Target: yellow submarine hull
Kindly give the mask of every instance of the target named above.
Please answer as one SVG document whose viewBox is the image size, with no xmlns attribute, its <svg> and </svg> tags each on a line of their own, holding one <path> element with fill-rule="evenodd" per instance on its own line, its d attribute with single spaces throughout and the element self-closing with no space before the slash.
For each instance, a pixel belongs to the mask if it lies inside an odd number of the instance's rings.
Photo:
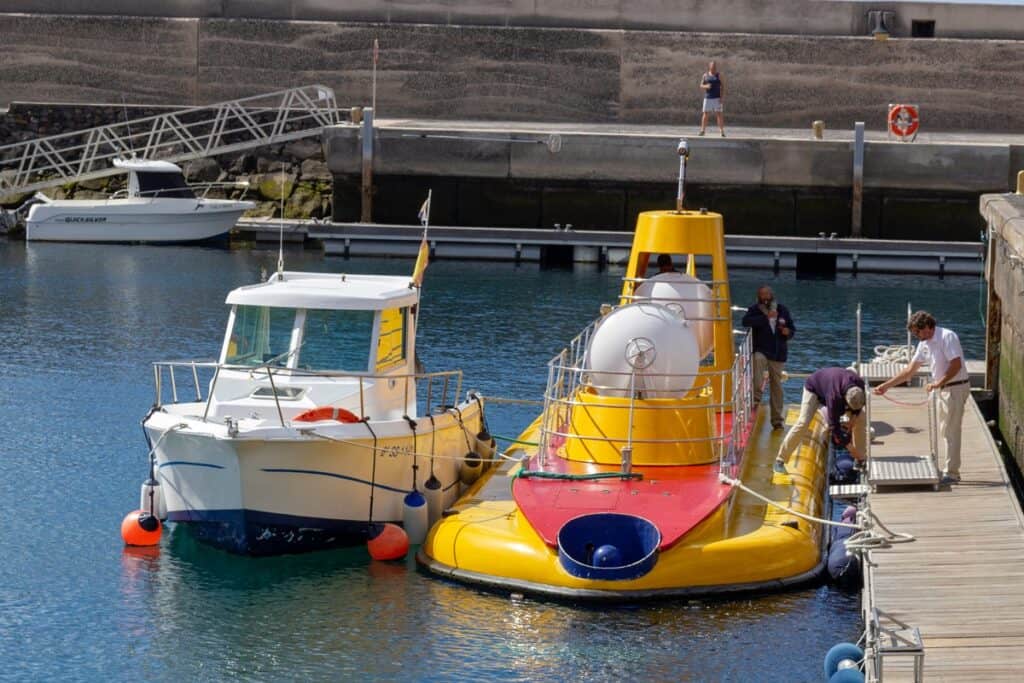
<svg viewBox="0 0 1024 683">
<path fill-rule="evenodd" d="M 519 464 L 490 470 L 453 505 L 452 512 L 433 527 L 416 558 L 429 571 L 455 580 L 515 592 L 527 592 L 573 599 L 626 599 L 658 596 L 718 594 L 741 591 L 773 589 L 801 583 L 817 576 L 823 567 L 826 550 L 826 531 L 821 524 L 807 522 L 735 487 L 721 506 L 671 546 L 661 549 L 653 569 L 638 578 L 623 580 L 600 580 L 575 577 L 561 566 L 557 548 L 545 543 L 512 499 L 511 486 Z M 772 464 L 784 431 L 772 430 L 761 408 L 741 465 L 740 478 L 746 486 L 787 508 L 816 518 L 828 515 L 826 496 L 828 456 L 827 427 L 818 416 L 811 425 L 812 438 L 803 443 L 787 464 L 788 474 L 773 473 Z M 536 442 L 540 418 L 521 435 L 520 441 Z M 788 417 L 791 423 L 797 414 L 794 408 Z M 533 455 L 526 448 L 520 454 Z"/>
</svg>

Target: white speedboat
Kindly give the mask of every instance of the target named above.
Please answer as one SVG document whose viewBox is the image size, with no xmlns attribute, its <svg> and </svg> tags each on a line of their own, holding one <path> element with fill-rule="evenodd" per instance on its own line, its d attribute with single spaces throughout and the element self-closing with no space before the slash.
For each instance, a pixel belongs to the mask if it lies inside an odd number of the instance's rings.
<svg viewBox="0 0 1024 683">
<path fill-rule="evenodd" d="M 155 363 L 156 403 L 142 423 L 151 445 L 151 484 L 159 484 L 155 503 L 143 485 L 143 507 L 171 521 L 192 526 L 199 538 L 234 552 L 260 555 L 293 552 L 364 542 L 385 522 L 403 523 L 410 505 L 421 505 L 435 521 L 460 492 L 460 482 L 471 483 L 487 465 L 494 443 L 482 427 L 483 403 L 473 394 L 460 401 L 462 372 L 416 373 L 415 344 L 419 291 L 407 277 L 278 272 L 262 283 L 232 290 L 226 299 L 231 308 L 219 361 Z M 186 380 L 195 387 L 196 400 L 178 401 Z"/>
<path fill-rule="evenodd" d="M 32 241 L 185 243 L 210 240 L 226 234 L 235 224 L 244 211 L 255 207 L 255 202 L 215 199 L 197 196 L 195 189 L 187 184 L 180 167 L 170 162 L 138 159 L 114 159 L 114 166 L 128 172 L 128 188 L 105 199 L 56 200 L 37 195 L 42 201 L 30 207 L 26 220 L 26 239 Z"/>
</svg>

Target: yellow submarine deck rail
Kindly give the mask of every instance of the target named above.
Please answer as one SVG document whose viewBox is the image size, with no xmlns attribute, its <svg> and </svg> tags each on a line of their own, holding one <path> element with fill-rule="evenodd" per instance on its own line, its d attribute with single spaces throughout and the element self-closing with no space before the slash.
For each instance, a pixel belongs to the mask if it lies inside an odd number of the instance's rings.
<svg viewBox="0 0 1024 683">
<path fill-rule="evenodd" d="M 600 376 L 629 378 L 630 391 L 623 390 L 621 386 L 599 385 L 592 381 L 593 371 L 587 367 L 587 350 L 599 320 L 590 324 L 548 363 L 548 380 L 544 395 L 544 405 L 539 442 L 540 462 L 544 464 L 553 439 L 565 442 L 572 439 L 588 442 L 598 442 L 608 447 L 625 442 L 631 450 L 635 444 L 655 447 L 682 444 L 710 444 L 722 472 L 732 475 L 738 462 L 738 452 L 749 429 L 753 394 L 750 332 L 735 331 L 743 336 L 737 347 L 732 367 L 722 371 L 703 371 L 695 375 L 639 373 L 643 379 L 651 380 L 684 378 L 693 380 L 692 386 L 684 392 L 635 385 L 638 373 L 600 371 Z M 642 411 L 713 412 L 715 428 L 710 435 L 693 438 L 678 435 L 638 438 L 631 434 L 606 436 L 582 435 L 574 433 L 569 429 L 571 411 L 577 406 L 585 406 L 578 396 L 582 389 L 600 396 L 602 391 L 628 394 L 626 402 L 600 407 L 632 412 L 628 423 L 632 432 L 633 415 Z M 727 402 L 694 402 L 693 397 L 710 395 L 725 396 L 724 385 L 731 383 L 732 400 Z M 727 427 L 726 416 L 731 413 L 732 425 Z M 719 391 L 710 391 L 717 381 Z M 643 399 L 661 399 L 653 403 Z"/>
<path fill-rule="evenodd" d="M 166 361 L 154 362 L 155 399 L 154 405 L 157 409 L 166 403 L 163 399 L 165 369 L 168 378 L 172 405 L 180 402 L 178 396 L 178 382 L 175 375 L 175 369 L 186 370 L 195 394 L 195 403 L 205 403 L 202 419 L 206 421 L 218 379 L 222 371 L 246 372 L 260 385 L 265 377 L 282 426 L 286 426 L 280 400 L 294 398 L 289 393 L 291 386 L 278 386 L 274 377 L 332 379 L 354 379 L 358 381 L 360 416 L 365 416 L 366 391 L 368 383 L 382 381 L 404 382 L 405 402 L 408 406 L 410 395 L 414 392 L 423 398 L 423 414 L 429 414 L 434 408 L 455 405 L 462 393 L 463 371 L 459 370 L 404 374 L 379 374 L 324 370 L 320 371 L 291 368 L 222 364 L 212 361 Z M 203 399 L 200 371 L 211 374 L 206 400 Z"/>
</svg>

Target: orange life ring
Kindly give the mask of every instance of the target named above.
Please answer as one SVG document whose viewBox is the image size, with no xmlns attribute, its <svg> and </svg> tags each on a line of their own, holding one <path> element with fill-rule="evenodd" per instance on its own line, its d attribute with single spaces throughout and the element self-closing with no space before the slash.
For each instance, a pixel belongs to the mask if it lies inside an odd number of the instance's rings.
<svg viewBox="0 0 1024 683">
<path fill-rule="evenodd" d="M 901 138 L 915 135 L 919 127 L 919 119 L 918 110 L 915 105 L 896 104 L 890 106 L 888 118 L 889 131 L 894 135 Z"/>
<path fill-rule="evenodd" d="M 311 422 L 327 420 L 333 420 L 344 423 L 352 423 L 361 422 L 360 418 L 350 411 L 343 408 L 336 408 L 329 406 L 324 406 L 308 410 L 293 418 L 293 421 L 304 422 Z"/>
</svg>

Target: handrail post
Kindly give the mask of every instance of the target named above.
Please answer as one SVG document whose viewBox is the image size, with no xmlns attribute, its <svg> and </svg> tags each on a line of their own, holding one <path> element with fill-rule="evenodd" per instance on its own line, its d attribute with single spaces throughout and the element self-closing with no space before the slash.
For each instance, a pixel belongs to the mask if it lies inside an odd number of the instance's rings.
<svg viewBox="0 0 1024 683">
<path fill-rule="evenodd" d="M 154 364 L 155 398 L 154 405 L 158 406 L 158 407 L 162 405 L 162 373 L 161 366 L 157 364 Z"/>
<path fill-rule="evenodd" d="M 194 384 L 196 392 L 196 398 L 197 402 L 202 401 L 201 395 L 201 391 L 199 381 L 197 369 L 194 359 L 191 363 Z"/>
<path fill-rule="evenodd" d="M 283 412 L 280 405 L 279 399 L 273 379 L 272 375 L 272 371 L 269 365 L 265 367 L 267 372 L 272 391 L 279 416 L 280 422 L 282 427 L 286 426 L 283 416 Z"/>
<path fill-rule="evenodd" d="M 178 404 L 178 399 L 176 389 L 176 384 L 174 371 L 174 367 L 172 364 L 169 368 L 169 373 L 172 391 L 172 400 L 173 404 Z"/>
<path fill-rule="evenodd" d="M 218 364 L 215 369 L 213 378 L 202 418 L 202 422 L 206 422 L 211 405 L 219 375 L 220 369 L 220 365 Z"/>
</svg>

